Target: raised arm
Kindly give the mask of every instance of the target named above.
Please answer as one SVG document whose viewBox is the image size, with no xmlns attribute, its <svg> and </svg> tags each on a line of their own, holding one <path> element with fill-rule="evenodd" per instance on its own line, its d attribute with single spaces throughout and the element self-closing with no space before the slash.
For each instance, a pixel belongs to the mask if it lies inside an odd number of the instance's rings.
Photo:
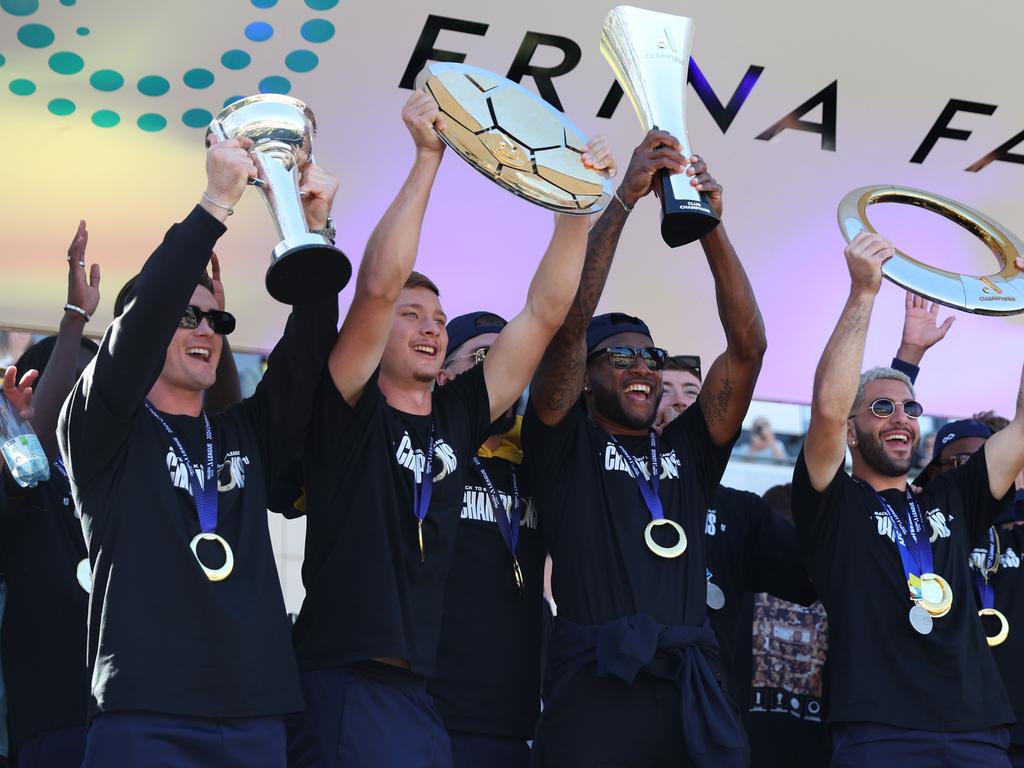
<svg viewBox="0 0 1024 768">
<path fill-rule="evenodd" d="M 663 169 L 673 173 L 681 173 L 685 168 L 685 160 L 679 151 L 679 142 L 667 132 L 651 130 L 633 153 L 623 181 L 616 194 L 618 199 L 611 202 L 589 233 L 583 267 L 575 297 L 564 320 L 545 351 L 531 386 L 531 404 L 542 423 L 552 426 L 561 422 L 581 394 L 586 366 L 585 332 L 595 312 L 605 285 L 622 230 L 629 213 L 637 202 L 652 191 L 657 172 Z"/>
<path fill-rule="evenodd" d="M 863 360 L 867 332 L 875 298 L 881 285 L 881 265 L 895 253 L 892 243 L 877 233 L 862 232 L 848 244 L 844 252 L 851 277 L 850 293 L 837 324 L 827 344 L 816 370 L 812 397 L 811 416 L 804 447 L 804 454 L 810 480 L 814 490 L 822 491 L 828 486 L 845 457 L 847 421 L 856 396 Z"/>
<path fill-rule="evenodd" d="M 1015 416 L 1008 426 L 993 435 L 985 442 L 986 460 L 988 469 L 990 488 L 993 497 L 1000 498 L 1013 486 L 1016 478 L 1024 469 L 1024 372 L 1023 370 L 1017 395 Z"/>
<path fill-rule="evenodd" d="M 697 401 L 705 418 L 712 441 L 719 446 L 725 445 L 735 437 L 747 412 L 767 346 L 764 324 L 748 277 L 726 233 L 723 223 L 701 240 L 715 284 L 718 311 L 726 336 L 727 348 L 710 366 Z M 695 187 L 705 193 L 718 216 L 722 217 L 722 187 L 708 174 L 706 165 L 701 158 L 694 156 L 687 171 Z"/>
<path fill-rule="evenodd" d="M 87 318 L 77 310 L 64 309 L 56 341 L 46 367 L 45 376 L 41 377 L 34 393 L 31 423 L 50 462 L 59 457 L 56 432 L 60 409 L 72 388 L 78 375 L 82 337 Z M 67 253 L 68 265 L 67 305 L 76 307 L 90 316 L 96 311 L 99 301 L 100 265 L 94 263 L 86 275 L 85 262 L 88 233 L 84 219 L 79 225 Z"/>
<path fill-rule="evenodd" d="M 938 322 L 938 314 L 940 305 L 936 302 L 929 303 L 926 299 L 907 291 L 905 303 L 905 317 L 900 346 L 896 355 L 896 359 L 918 367 L 926 351 L 943 339 L 956 319 L 951 315 L 940 324 Z"/>
<path fill-rule="evenodd" d="M 443 131 L 444 125 L 436 101 L 426 93 L 416 92 L 407 101 L 401 114 L 415 144 L 416 156 L 412 169 L 396 197 L 372 233 L 359 268 L 354 296 L 329 360 L 330 374 L 341 396 L 350 406 L 357 403 L 368 380 L 379 365 L 394 318 L 394 309 L 404 284 L 412 270 L 418 250 L 423 220 L 444 147 L 434 128 Z"/>
</svg>

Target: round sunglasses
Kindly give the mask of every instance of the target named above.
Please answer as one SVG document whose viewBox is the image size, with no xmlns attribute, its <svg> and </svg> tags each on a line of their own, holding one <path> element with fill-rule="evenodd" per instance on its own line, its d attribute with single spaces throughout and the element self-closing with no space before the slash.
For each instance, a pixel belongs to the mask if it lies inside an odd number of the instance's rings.
<svg viewBox="0 0 1024 768">
<path fill-rule="evenodd" d="M 898 402 L 888 398 L 878 398 L 870 404 L 869 409 L 876 417 L 885 419 L 894 415 L 896 411 L 897 405 L 901 408 L 905 416 L 912 419 L 917 419 L 922 416 L 924 412 L 923 407 L 917 400 L 909 400 Z"/>
<path fill-rule="evenodd" d="M 631 367 L 640 355 L 649 369 L 653 371 L 663 370 L 668 354 L 665 349 L 654 347 L 613 346 L 595 350 L 588 355 L 588 359 L 603 353 L 607 355 L 610 363 L 614 368 L 625 369 Z"/>
</svg>

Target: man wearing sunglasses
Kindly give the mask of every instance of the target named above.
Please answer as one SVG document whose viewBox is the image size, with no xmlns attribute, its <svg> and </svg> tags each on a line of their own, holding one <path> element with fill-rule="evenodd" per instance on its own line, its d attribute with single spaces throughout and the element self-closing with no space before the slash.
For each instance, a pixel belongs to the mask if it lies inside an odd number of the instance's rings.
<svg viewBox="0 0 1024 768">
<path fill-rule="evenodd" d="M 295 308 L 255 395 L 219 413 L 204 412 L 204 393 L 214 384 L 224 335 L 234 329 L 234 318 L 217 305 L 216 287 L 204 273 L 215 242 L 225 231 L 224 223 L 256 170 L 244 139 L 213 143 L 206 155 L 207 187 L 198 205 L 167 234 L 126 293 L 124 311 L 107 330 L 98 353 L 78 381 L 61 411 L 58 438 L 87 541 L 92 581 L 87 646 L 92 675 L 85 766 L 217 765 L 238 768 L 284 768 L 286 757 L 283 715 L 303 709 L 287 618 L 267 526 L 267 485 L 296 453 L 312 411 L 314 389 L 336 334 L 337 298 Z M 303 205 L 310 228 L 324 228 L 338 182 L 321 169 L 309 164 L 302 173 Z"/>
<path fill-rule="evenodd" d="M 654 345 L 648 326 L 638 318 L 617 312 L 593 318 L 623 226 L 633 206 L 650 192 L 659 172 L 685 173 L 721 214 L 722 191 L 700 158 L 681 156 L 677 139 L 662 131 L 651 131 L 635 150 L 615 200 L 590 232 L 586 264 L 572 309 L 547 350 L 533 383 L 524 424 L 524 471 L 532 484 L 543 536 L 553 559 L 552 587 L 559 608 L 550 643 L 544 707 L 534 745 L 536 765 L 561 768 L 601 765 L 737 767 L 746 763 L 746 747 L 737 713 L 721 689 L 715 637 L 706 622 L 705 516 L 749 403 L 766 346 L 763 324 L 748 280 L 722 224 L 700 241 L 714 280 L 728 347 L 707 372 L 707 382 L 696 403 L 657 436 L 654 429 L 667 353 Z"/>
<path fill-rule="evenodd" d="M 445 586 L 444 608 L 435 675 L 427 687 L 438 708 L 451 741 L 454 768 L 526 768 L 529 758 L 528 740 L 532 738 L 539 713 L 543 620 L 543 571 L 546 551 L 538 531 L 535 506 L 521 474 L 520 421 L 513 407 L 492 425 L 492 432 L 472 460 L 466 480 L 453 561 Z M 490 312 L 476 312 L 454 318 L 447 325 L 449 353 L 438 376 L 438 386 L 448 386 L 481 364 L 507 321 Z"/>
<path fill-rule="evenodd" d="M 892 243 L 876 233 L 860 233 L 844 252 L 851 277 L 850 295 L 819 364 L 814 383 L 810 426 L 794 473 L 793 512 L 804 555 L 829 618 L 829 654 L 831 671 L 830 720 L 833 733 L 833 767 L 956 766 L 964 768 L 1007 766 L 1005 725 L 1015 718 L 976 615 L 968 558 L 972 548 L 1002 509 L 1014 479 L 1024 465 L 1024 389 L 1018 389 L 1016 418 L 962 466 L 933 480 L 919 495 L 909 486 L 908 475 L 920 437 L 918 418 L 923 412 L 908 378 L 892 369 L 875 369 L 859 377 L 871 311 L 882 281 L 881 265 L 895 253 Z M 847 447 L 853 458 L 853 477 L 843 470 Z"/>
</svg>

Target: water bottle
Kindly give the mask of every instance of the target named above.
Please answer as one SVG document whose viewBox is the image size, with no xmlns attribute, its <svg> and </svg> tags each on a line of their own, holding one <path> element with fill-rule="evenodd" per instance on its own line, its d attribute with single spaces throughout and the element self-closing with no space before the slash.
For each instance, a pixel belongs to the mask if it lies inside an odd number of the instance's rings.
<svg viewBox="0 0 1024 768">
<path fill-rule="evenodd" d="M 49 461 L 31 425 L 18 414 L 14 408 L 4 396 L 0 395 L 0 448 L 7 466 L 15 481 L 22 487 L 33 487 L 42 481 L 46 481 L 50 478 Z"/>
</svg>

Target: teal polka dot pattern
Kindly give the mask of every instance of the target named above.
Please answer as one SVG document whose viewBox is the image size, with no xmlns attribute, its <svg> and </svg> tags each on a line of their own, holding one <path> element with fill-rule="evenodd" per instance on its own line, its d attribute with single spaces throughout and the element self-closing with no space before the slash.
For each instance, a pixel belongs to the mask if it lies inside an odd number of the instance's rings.
<svg viewBox="0 0 1024 768">
<path fill-rule="evenodd" d="M 0 56 L 0 67 L 1 67 L 5 64 L 6 60 L 4 56 L 1 53 Z"/>
<path fill-rule="evenodd" d="M 243 98 L 241 95 L 237 95 L 230 97 L 224 101 L 223 106 L 226 107 L 235 102 Z"/>
<path fill-rule="evenodd" d="M 251 58 L 250 54 L 243 50 L 238 49 L 234 49 L 225 52 L 221 57 L 221 64 L 226 68 L 232 70 L 241 70 L 248 66 L 251 62 Z"/>
<path fill-rule="evenodd" d="M 83 37 L 89 35 L 90 31 L 88 27 L 81 26 L 76 29 L 76 34 Z"/>
<path fill-rule="evenodd" d="M 76 2 L 76 0 L 60 0 L 61 5 L 68 7 L 70 6 L 74 6 Z"/>
<path fill-rule="evenodd" d="M 37 10 L 39 5 L 38 0 L 0 0 L 0 7 L 9 14 L 15 16 L 27 16 L 31 15 Z"/>
<path fill-rule="evenodd" d="M 196 68 L 187 71 L 183 77 L 183 81 L 188 87 L 196 89 L 203 89 L 208 87 L 213 84 L 215 78 L 213 73 L 208 70 L 201 68 Z"/>
<path fill-rule="evenodd" d="M 206 109 L 188 109 L 182 116 L 182 121 L 186 126 L 194 128 L 206 128 L 213 118 L 213 115 Z"/>
<path fill-rule="evenodd" d="M 319 60 L 316 54 L 308 50 L 297 50 L 288 54 L 285 60 L 286 67 L 292 71 L 302 73 L 312 71 L 318 64 Z"/>
<path fill-rule="evenodd" d="M 265 22 L 253 22 L 245 27 L 244 33 L 247 38 L 255 42 L 263 42 L 269 39 L 273 36 L 273 27 L 269 24 Z"/>
<path fill-rule="evenodd" d="M 257 8 L 264 9 L 271 8 L 277 4 L 277 0 L 251 0 L 253 6 Z"/>
<path fill-rule="evenodd" d="M 312 9 L 318 11 L 323 11 L 331 9 L 337 5 L 338 0 L 305 0 L 307 6 Z"/>
<path fill-rule="evenodd" d="M 259 84 L 259 89 L 260 93 L 266 93 L 287 94 L 291 88 L 291 84 L 289 80 L 280 76 L 270 76 L 261 80 Z"/>
<path fill-rule="evenodd" d="M 82 70 L 84 66 L 84 62 L 80 55 L 71 52 L 57 52 L 50 57 L 49 62 L 50 69 L 56 73 L 64 75 L 70 75 L 75 74 Z"/>
<path fill-rule="evenodd" d="M 62 98 L 58 98 L 50 101 L 48 105 L 48 110 L 53 114 L 59 116 L 67 116 L 72 114 L 76 109 L 76 105 L 68 99 Z"/>
<path fill-rule="evenodd" d="M 100 91 L 109 92 L 118 90 L 124 85 L 124 77 L 118 72 L 111 70 L 98 70 L 90 76 L 89 81 L 93 88 Z"/>
<path fill-rule="evenodd" d="M 17 39 L 25 46 L 31 48 L 43 48 L 47 47 L 53 43 L 55 38 L 54 32 L 48 27 L 44 25 L 31 23 L 23 26 L 17 31 Z"/>
<path fill-rule="evenodd" d="M 146 96 L 157 97 L 167 93 L 170 87 L 168 80 L 160 76 L 154 75 L 150 75 L 142 78 L 138 81 L 137 87 L 140 93 Z"/>
<path fill-rule="evenodd" d="M 303 24 L 299 32 L 305 40 L 314 43 L 322 43 L 332 38 L 335 32 L 335 27 L 331 22 L 325 19 L 311 19 Z"/>
<path fill-rule="evenodd" d="M 147 113 L 140 116 L 136 122 L 138 127 L 142 130 L 148 132 L 156 132 L 164 129 L 167 125 L 167 121 L 165 117 L 159 114 L 153 113 Z"/>
<path fill-rule="evenodd" d="M 9 88 L 12 93 L 19 96 L 27 96 L 33 94 L 36 90 L 36 86 L 34 82 L 26 79 L 15 79 L 10 82 Z"/>
<path fill-rule="evenodd" d="M 98 127 L 103 128 L 112 128 L 119 124 L 121 119 L 119 114 L 111 110 L 99 110 L 94 112 L 91 118 L 92 123 Z"/>
</svg>

